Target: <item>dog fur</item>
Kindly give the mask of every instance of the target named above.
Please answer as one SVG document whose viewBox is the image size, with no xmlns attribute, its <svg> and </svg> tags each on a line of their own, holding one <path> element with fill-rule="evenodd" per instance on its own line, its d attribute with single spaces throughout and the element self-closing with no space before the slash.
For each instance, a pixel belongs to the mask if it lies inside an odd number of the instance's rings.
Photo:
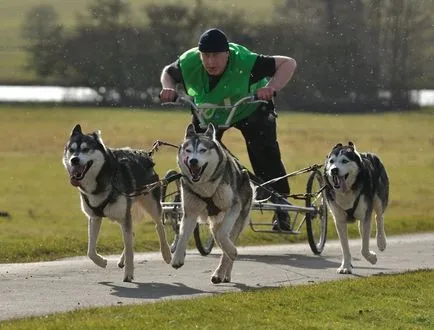
<svg viewBox="0 0 434 330">
<path fill-rule="evenodd" d="M 377 263 L 377 254 L 369 249 L 372 212 L 375 211 L 377 248 L 381 251 L 386 249 L 386 236 L 384 228 L 384 213 L 388 205 L 389 191 L 389 180 L 384 166 L 378 157 L 371 153 L 359 153 L 353 143 L 350 142 L 345 146 L 340 143 L 333 147 L 326 159 L 324 169 L 324 175 L 326 184 L 325 193 L 327 202 L 332 214 L 340 241 L 343 257 L 342 262 L 337 272 L 343 274 L 352 274 L 351 254 L 348 241 L 347 224 L 359 220 L 359 230 L 362 242 L 361 253 L 366 260 L 372 264 Z"/>
<path fill-rule="evenodd" d="M 172 267 L 177 268 L 183 266 L 188 239 L 193 232 L 198 220 L 207 221 L 216 242 L 223 252 L 218 266 L 211 278 L 212 283 L 230 282 L 232 267 L 237 255 L 237 250 L 235 244 L 236 240 L 249 220 L 254 194 L 254 190 L 247 172 L 238 162 L 216 139 L 214 126 L 210 123 L 205 133 L 201 134 L 196 133 L 194 127 L 191 123 L 186 129 L 185 138 L 178 152 L 177 161 L 182 175 L 181 182 L 181 188 L 183 215 L 180 227 L 179 240 L 172 261 Z"/>
<path fill-rule="evenodd" d="M 70 177 L 70 183 L 79 189 L 81 202 L 81 209 L 88 219 L 88 248 L 87 255 L 95 264 L 101 267 L 106 267 L 108 261 L 96 252 L 96 246 L 101 224 L 102 218 L 106 217 L 120 224 L 123 234 L 124 248 L 117 266 L 124 269 L 124 282 L 131 282 L 134 277 L 133 221 L 142 218 L 145 210 L 155 222 L 163 258 L 166 263 L 171 263 L 171 254 L 161 219 L 160 188 L 153 190 L 149 193 L 140 193 L 146 185 L 159 180 L 158 176 L 153 169 L 154 164 L 150 156 L 145 151 L 127 148 L 121 148 L 117 149 L 106 147 L 103 142 L 99 131 L 87 134 L 82 133 L 80 125 L 76 125 L 72 131 L 70 137 L 65 146 L 62 162 Z"/>
</svg>

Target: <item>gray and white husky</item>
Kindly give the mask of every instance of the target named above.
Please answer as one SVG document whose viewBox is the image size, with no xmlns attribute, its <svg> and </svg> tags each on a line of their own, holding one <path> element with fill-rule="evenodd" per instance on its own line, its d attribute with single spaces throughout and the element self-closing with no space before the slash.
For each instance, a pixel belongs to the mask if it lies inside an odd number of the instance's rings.
<svg viewBox="0 0 434 330">
<path fill-rule="evenodd" d="M 347 224 L 359 220 L 359 230 L 362 242 L 361 253 L 367 261 L 374 265 L 377 261 L 376 252 L 370 251 L 369 246 L 372 212 L 375 211 L 377 248 L 381 251 L 386 249 L 386 235 L 384 229 L 384 220 L 383 215 L 388 204 L 389 192 L 389 180 L 385 169 L 379 158 L 371 153 L 359 153 L 353 143 L 350 142 L 345 146 L 340 143 L 333 147 L 325 162 L 324 173 L 326 184 L 326 199 L 333 216 L 338 235 L 340 240 L 343 257 L 342 263 L 337 272 L 343 274 L 352 274 L 351 254 L 349 247 L 347 232 Z"/>
<path fill-rule="evenodd" d="M 106 267 L 108 261 L 96 252 L 96 246 L 101 224 L 102 218 L 106 217 L 120 224 L 123 234 L 124 248 L 118 264 L 119 268 L 124 268 L 124 282 L 131 282 L 134 276 L 133 221 L 142 217 L 144 210 L 151 216 L 156 225 L 156 230 L 159 238 L 162 255 L 166 263 L 171 263 L 171 253 L 167 242 L 161 218 L 160 192 L 157 188 L 148 193 L 142 193 L 144 187 L 148 184 L 158 181 L 158 176 L 153 168 L 154 164 L 149 154 L 144 151 L 127 148 L 114 149 L 106 147 L 103 142 L 99 131 L 83 135 L 80 125 L 76 125 L 73 129 L 64 149 L 63 163 L 70 176 L 70 183 L 80 191 L 81 208 L 88 219 L 88 256 L 95 264 L 101 267 Z"/>
<path fill-rule="evenodd" d="M 238 162 L 216 139 L 214 126 L 209 124 L 206 132 L 202 134 L 197 133 L 191 123 L 186 129 L 185 138 L 180 147 L 177 157 L 178 165 L 182 175 L 181 180 L 181 187 L 183 216 L 180 227 L 179 240 L 172 261 L 172 267 L 177 268 L 183 266 L 188 239 L 193 232 L 198 220 L 207 221 L 215 241 L 223 251 L 219 264 L 211 278 L 212 283 L 230 282 L 233 263 L 238 255 L 235 242 L 249 219 L 254 194 L 254 190 L 247 172 Z"/>
</svg>

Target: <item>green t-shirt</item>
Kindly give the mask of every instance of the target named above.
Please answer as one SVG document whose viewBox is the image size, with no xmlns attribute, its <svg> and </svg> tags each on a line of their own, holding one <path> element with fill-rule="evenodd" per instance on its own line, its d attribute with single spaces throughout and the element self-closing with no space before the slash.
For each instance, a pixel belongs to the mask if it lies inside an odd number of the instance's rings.
<svg viewBox="0 0 434 330">
<path fill-rule="evenodd" d="M 179 59 L 180 66 L 187 94 L 193 98 L 195 103 L 199 106 L 206 103 L 221 105 L 233 104 L 243 97 L 254 94 L 257 89 L 266 85 L 268 80 L 265 78 L 253 84 L 249 85 L 251 71 L 258 55 L 244 47 L 233 43 L 229 43 L 229 59 L 227 67 L 215 87 L 210 92 L 208 74 L 202 64 L 200 57 L 200 53 L 197 47 L 191 49 L 182 54 Z M 225 123 L 231 109 L 208 109 L 204 111 L 204 120 L 207 124 L 211 122 L 215 125 L 221 125 Z M 235 123 L 247 117 L 259 108 L 257 104 L 243 104 L 238 107 L 231 124 Z"/>
</svg>

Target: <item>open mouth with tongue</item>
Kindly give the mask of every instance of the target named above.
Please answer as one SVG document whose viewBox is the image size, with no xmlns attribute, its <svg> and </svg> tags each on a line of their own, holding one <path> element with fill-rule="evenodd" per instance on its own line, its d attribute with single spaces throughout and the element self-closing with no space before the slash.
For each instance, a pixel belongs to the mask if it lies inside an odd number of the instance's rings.
<svg viewBox="0 0 434 330">
<path fill-rule="evenodd" d="M 191 180 L 194 182 L 198 182 L 200 179 L 204 171 L 207 166 L 207 163 L 202 166 L 198 166 L 197 164 L 193 165 L 190 165 L 186 164 L 189 170 L 191 176 Z"/>
<path fill-rule="evenodd" d="M 87 172 L 94 162 L 91 160 L 85 164 L 81 164 L 73 166 L 70 170 L 70 183 L 75 187 L 79 186 L 80 182 L 85 176 Z"/>
<path fill-rule="evenodd" d="M 347 172 L 347 174 L 343 176 L 338 176 L 340 175 L 335 174 L 332 176 L 334 188 L 336 189 L 340 189 L 342 186 L 342 190 L 345 191 L 347 190 L 346 179 L 347 179 L 349 174 Z"/>
</svg>

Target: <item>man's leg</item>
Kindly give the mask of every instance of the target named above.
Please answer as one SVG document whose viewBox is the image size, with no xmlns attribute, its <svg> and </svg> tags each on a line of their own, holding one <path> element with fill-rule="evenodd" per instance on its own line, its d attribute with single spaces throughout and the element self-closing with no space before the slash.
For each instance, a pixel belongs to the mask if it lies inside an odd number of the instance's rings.
<svg viewBox="0 0 434 330">
<path fill-rule="evenodd" d="M 276 118 L 274 114 L 267 109 L 260 108 L 248 118 L 236 124 L 236 126 L 241 132 L 245 139 L 249 157 L 254 173 L 263 180 L 266 181 L 286 175 L 286 171 L 283 163 L 281 159 L 281 155 L 276 133 Z M 287 212 L 277 212 L 277 221 L 273 229 L 290 230 L 290 226 L 289 217 Z M 290 189 L 286 178 L 269 185 L 269 186 L 282 195 L 285 196 L 289 195 Z M 277 203 L 281 203 L 282 201 L 274 199 L 273 202 Z"/>
</svg>

